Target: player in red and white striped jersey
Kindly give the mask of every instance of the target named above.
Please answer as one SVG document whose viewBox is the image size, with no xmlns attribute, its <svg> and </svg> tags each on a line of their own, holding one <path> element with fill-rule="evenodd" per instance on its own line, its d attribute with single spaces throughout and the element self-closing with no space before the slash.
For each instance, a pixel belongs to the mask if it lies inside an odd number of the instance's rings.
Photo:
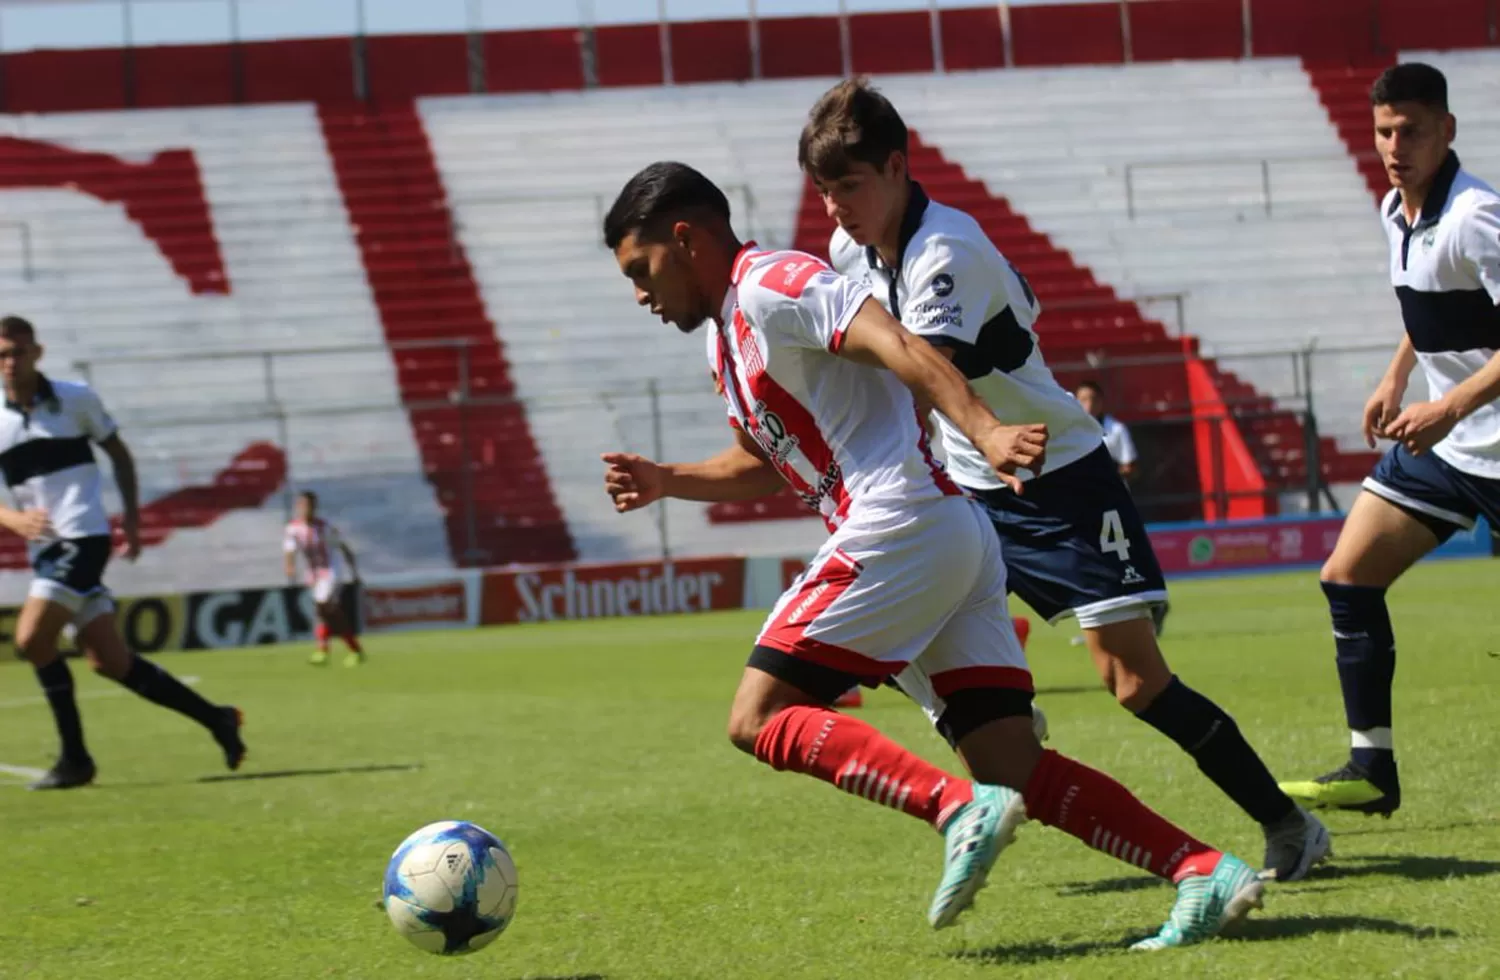
<svg viewBox="0 0 1500 980">
<path fill-rule="evenodd" d="M 1179 900 L 1168 923 L 1144 949 L 1199 941 L 1259 904 L 1262 885 L 1248 865 L 1198 841 L 1154 812 L 1108 776 L 1041 746 L 1032 728 L 1032 680 L 1007 611 L 1004 563 L 982 506 L 959 491 L 930 453 L 917 400 L 943 411 L 1011 488 L 1021 491 L 1015 468 L 1042 469 L 1046 427 L 1002 425 L 945 358 L 890 317 L 864 285 L 838 275 L 812 256 L 741 244 L 731 227 L 728 200 L 708 178 L 683 164 L 658 162 L 626 184 L 604 222 L 604 237 L 642 305 L 686 333 L 711 320 L 706 349 L 737 440 L 727 451 L 699 464 L 662 464 L 626 453 L 606 454 L 605 487 L 622 513 L 666 497 L 711 501 L 765 497 L 786 482 L 823 517 L 832 534 L 808 568 L 777 603 L 756 641 L 731 709 L 728 734 L 735 745 L 776 769 L 800 772 L 925 820 L 945 836 L 944 873 L 927 915 L 934 928 L 948 927 L 973 900 L 999 853 L 1028 816 L 1062 829 L 1099 850 L 1179 883 Z M 828 707 L 855 683 L 892 678 L 927 710 L 975 778 L 966 781 L 924 762 L 861 721 Z"/>
<path fill-rule="evenodd" d="M 317 647 L 309 662 L 317 665 L 327 664 L 330 634 L 337 634 L 349 648 L 344 664 L 351 667 L 364 663 L 364 653 L 341 604 L 344 586 L 358 581 L 357 563 L 353 552 L 332 525 L 317 516 L 317 495 L 305 490 L 297 498 L 295 519 L 286 526 L 283 544 L 285 571 L 288 581 L 297 581 L 297 555 L 301 555 L 306 568 L 306 582 L 312 593 L 318 618 L 315 628 Z"/>
</svg>

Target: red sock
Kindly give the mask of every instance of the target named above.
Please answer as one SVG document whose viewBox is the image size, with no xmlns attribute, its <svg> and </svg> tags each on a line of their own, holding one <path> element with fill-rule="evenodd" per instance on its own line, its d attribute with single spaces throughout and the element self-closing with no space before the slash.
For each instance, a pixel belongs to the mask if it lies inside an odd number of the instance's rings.
<svg viewBox="0 0 1500 980">
<path fill-rule="evenodd" d="M 863 721 L 823 708 L 800 706 L 783 710 L 762 728 L 754 747 L 754 756 L 774 768 L 811 775 L 857 796 L 917 816 L 939 829 L 960 806 L 972 800 L 971 784 L 932 766 L 893 742 Z"/>
<path fill-rule="evenodd" d="M 1221 855 L 1141 803 L 1129 790 L 1105 774 L 1050 750 L 1046 750 L 1022 793 L 1030 817 L 1071 834 L 1094 849 L 1175 882 L 1188 874 L 1210 873 Z"/>
<path fill-rule="evenodd" d="M 330 631 L 327 625 L 319 622 L 315 627 L 314 632 L 318 650 L 326 653 L 329 645 Z"/>
<path fill-rule="evenodd" d="M 351 651 L 358 654 L 362 654 L 362 650 L 358 640 L 352 632 L 342 634 L 341 638 Z"/>
</svg>

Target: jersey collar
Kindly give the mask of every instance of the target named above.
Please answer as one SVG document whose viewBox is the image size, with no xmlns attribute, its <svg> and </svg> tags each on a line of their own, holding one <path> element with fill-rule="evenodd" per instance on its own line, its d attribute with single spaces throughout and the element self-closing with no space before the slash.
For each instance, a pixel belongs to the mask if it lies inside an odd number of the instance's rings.
<svg viewBox="0 0 1500 980">
<path fill-rule="evenodd" d="M 23 406 L 7 397 L 4 403 L 4 408 L 26 415 L 35 405 L 56 401 L 56 393 L 51 381 L 44 375 L 38 372 L 36 390 L 30 405 Z"/>
<path fill-rule="evenodd" d="M 1435 177 L 1415 226 L 1409 226 L 1401 206 L 1401 194 L 1395 195 L 1387 212 L 1387 218 L 1391 220 L 1404 232 L 1409 235 L 1436 225 L 1445 209 L 1461 165 L 1457 153 L 1451 150 Z"/>
<path fill-rule="evenodd" d="M 731 268 L 731 283 L 722 302 L 720 318 L 721 323 L 728 323 L 733 314 L 733 310 L 736 300 L 736 289 L 747 273 L 755 256 L 761 252 L 756 241 L 752 240 L 743 244 L 733 261 Z"/>
<path fill-rule="evenodd" d="M 899 277 L 906 250 L 919 229 L 931 201 L 918 181 L 911 180 L 908 205 L 902 217 L 898 240 L 897 259 L 894 267 L 890 269 L 893 283 Z M 865 250 L 867 262 L 872 269 L 881 267 L 878 251 L 875 246 L 867 246 Z"/>
<path fill-rule="evenodd" d="M 889 269 L 889 281 L 888 285 L 890 309 L 893 315 L 899 316 L 898 284 L 906 250 L 919 229 L 931 201 L 918 181 L 911 180 L 909 201 L 901 220 L 896 265 Z M 882 267 L 876 247 L 867 245 L 865 251 L 868 268 L 875 269 Z"/>
</svg>

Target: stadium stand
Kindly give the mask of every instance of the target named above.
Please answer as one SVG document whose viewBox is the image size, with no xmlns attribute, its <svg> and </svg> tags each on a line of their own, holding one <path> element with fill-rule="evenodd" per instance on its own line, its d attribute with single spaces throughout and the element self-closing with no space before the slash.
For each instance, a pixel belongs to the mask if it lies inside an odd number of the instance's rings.
<svg viewBox="0 0 1500 980">
<path fill-rule="evenodd" d="M 841 69 L 837 20 L 811 17 L 764 20 L 756 52 L 741 21 L 672 24 L 669 81 L 655 25 L 481 34 L 485 72 L 468 72 L 463 35 L 365 38 L 358 62 L 348 39 L 322 39 L 116 51 L 43 51 L 3 55 L 0 134 L 0 279 L 12 309 L 37 321 L 55 373 L 85 372 L 103 391 L 139 457 L 156 548 L 111 578 L 120 589 L 262 583 L 276 576 L 276 542 L 290 486 L 317 488 L 371 570 L 641 555 L 669 540 L 694 552 L 803 549 L 817 531 L 778 504 L 713 509 L 673 503 L 661 525 L 615 519 L 597 488 L 597 451 L 620 446 L 677 457 L 715 451 L 726 435 L 697 344 L 628 308 L 628 290 L 598 243 L 598 219 L 626 174 L 657 157 L 689 159 L 728 186 L 742 228 L 766 244 L 822 250 L 829 225 L 793 162 L 792 141 L 808 105 Z M 1308 439 L 1318 437 L 1324 479 L 1356 480 L 1370 460 L 1357 446 L 1357 411 L 1385 356 L 1337 349 L 1395 337 L 1398 328 L 1370 200 L 1383 184 L 1365 149 L 1365 93 L 1372 75 L 1395 57 L 1392 25 L 1410 0 L 1256 0 L 1248 35 L 1239 0 L 1162 0 L 1152 3 L 1067 6 L 870 14 L 849 18 L 849 68 L 875 74 L 918 132 L 912 167 L 936 197 L 973 210 L 1044 298 L 1043 347 L 1065 381 L 1104 374 L 1116 409 L 1169 466 L 1145 490 L 1183 490 L 1190 502 L 1157 509 L 1157 517 L 1267 513 L 1306 478 Z M 1476 50 L 1421 54 L 1453 74 L 1463 157 L 1477 173 L 1500 174 L 1500 52 Z M 1493 43 L 1484 0 L 1429 0 L 1417 42 L 1445 49 Z M 1243 355 L 1315 346 L 1313 391 L 1291 358 Z M 1310 397 L 1321 427 L 1310 433 L 1296 413 Z M 7 541 L 0 566 L 17 568 L 21 550 Z"/>
</svg>

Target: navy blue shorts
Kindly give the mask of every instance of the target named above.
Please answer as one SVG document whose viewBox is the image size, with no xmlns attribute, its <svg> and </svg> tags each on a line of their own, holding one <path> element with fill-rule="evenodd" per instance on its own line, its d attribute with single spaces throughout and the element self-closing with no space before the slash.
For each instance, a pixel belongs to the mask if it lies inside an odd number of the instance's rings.
<svg viewBox="0 0 1500 980">
<path fill-rule="evenodd" d="M 1057 470 L 1049 470 L 1025 484 L 1022 496 L 1008 490 L 970 491 L 986 505 L 1001 542 L 1009 589 L 1051 623 L 1075 614 L 1085 628 L 1138 617 L 1167 600 L 1166 585 L 1145 528 L 1129 490 L 1107 450 L 1101 445 L 1096 451 Z"/>
<path fill-rule="evenodd" d="M 1492 527 L 1500 527 L 1500 480 L 1474 476 L 1459 470 L 1431 452 L 1415 455 L 1399 444 L 1387 452 L 1362 484 L 1364 489 L 1391 502 L 1429 527 L 1444 542 L 1457 530 L 1472 530 L 1479 516 L 1484 516 Z"/>
</svg>

